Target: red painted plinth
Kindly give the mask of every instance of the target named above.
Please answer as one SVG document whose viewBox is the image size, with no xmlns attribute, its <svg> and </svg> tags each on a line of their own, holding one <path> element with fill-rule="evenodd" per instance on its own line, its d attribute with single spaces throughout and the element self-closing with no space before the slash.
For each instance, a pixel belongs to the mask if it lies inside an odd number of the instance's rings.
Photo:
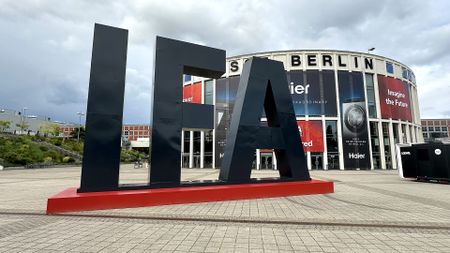
<svg viewBox="0 0 450 253">
<path fill-rule="evenodd" d="M 127 190 L 87 193 L 77 193 L 76 188 L 69 188 L 49 198 L 47 205 L 47 214 L 53 214 L 67 212 L 86 211 L 95 210 L 138 207 L 190 203 L 232 200 L 263 198 L 315 194 L 319 194 L 334 193 L 334 187 L 333 182 L 322 181 L 318 180 L 310 180 L 312 181 L 280 182 L 246 184 L 184 187 L 137 190 Z"/>
</svg>

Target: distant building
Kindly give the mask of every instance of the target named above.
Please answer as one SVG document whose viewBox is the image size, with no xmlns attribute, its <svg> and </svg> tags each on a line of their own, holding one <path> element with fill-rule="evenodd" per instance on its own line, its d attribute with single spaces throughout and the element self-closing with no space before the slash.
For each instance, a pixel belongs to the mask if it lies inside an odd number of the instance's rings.
<svg viewBox="0 0 450 253">
<path fill-rule="evenodd" d="M 149 125 L 141 124 L 124 124 L 122 128 L 122 136 L 127 140 L 131 142 L 132 141 L 137 141 L 139 137 L 140 138 L 150 138 L 150 127 Z"/>
<path fill-rule="evenodd" d="M 60 126 L 60 134 L 56 137 L 62 137 L 66 138 L 71 136 L 71 133 L 79 127 L 79 125 L 74 123 L 68 123 L 56 121 L 51 121 L 51 118 L 45 116 L 27 115 L 20 111 L 0 108 L 0 121 L 10 121 L 10 127 L 5 131 L 14 134 L 27 134 L 31 135 L 42 134 L 43 127 L 50 124 Z M 151 130 L 150 124 L 124 124 L 122 128 L 122 133 L 123 139 L 131 144 L 131 148 L 144 151 L 148 150 Z M 25 127 L 22 129 L 21 125 Z"/>
<path fill-rule="evenodd" d="M 150 139 L 150 126 L 146 124 L 124 124 L 122 127 L 122 133 L 123 139 L 130 142 L 135 141 L 139 139 L 146 138 Z M 80 126 L 73 124 L 69 124 L 71 125 L 65 125 L 61 126 L 61 132 L 63 133 L 63 137 L 69 137 L 71 132 Z"/>
<path fill-rule="evenodd" d="M 70 137 L 71 133 L 77 128 L 79 127 L 79 126 L 72 124 L 70 125 L 63 125 L 60 127 L 62 135 L 62 137 Z"/>
<path fill-rule="evenodd" d="M 45 116 L 30 115 L 23 112 L 9 109 L 0 108 L 0 121 L 10 121 L 10 127 L 5 131 L 14 134 L 24 134 L 35 135 L 39 133 L 45 125 L 52 124 L 58 124 L 57 122 L 53 122 L 49 117 Z"/>
<path fill-rule="evenodd" d="M 423 137 L 425 141 L 445 140 L 446 139 L 448 140 L 450 135 L 449 131 L 450 127 L 450 119 L 422 119 L 421 121 Z"/>
</svg>

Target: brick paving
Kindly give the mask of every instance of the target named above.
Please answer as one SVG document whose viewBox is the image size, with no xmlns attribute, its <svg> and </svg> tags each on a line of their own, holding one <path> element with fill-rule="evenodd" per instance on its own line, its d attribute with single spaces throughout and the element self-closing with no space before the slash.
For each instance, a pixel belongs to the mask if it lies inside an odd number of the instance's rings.
<svg viewBox="0 0 450 253">
<path fill-rule="evenodd" d="M 52 168 L 50 169 L 0 171 L 0 252 L 450 252 L 450 185 L 423 183 L 400 179 L 394 171 L 311 171 L 312 178 L 335 180 L 335 194 L 190 204 L 84 212 L 50 216 L 45 216 L 46 198 L 70 186 L 79 186 L 80 168 Z M 121 182 L 132 183 L 143 182 L 147 177 L 146 169 L 135 169 L 125 164 L 121 170 Z M 218 178 L 217 170 L 182 170 L 182 178 L 192 180 Z M 254 171 L 251 176 L 258 177 L 277 176 L 274 171 Z"/>
</svg>

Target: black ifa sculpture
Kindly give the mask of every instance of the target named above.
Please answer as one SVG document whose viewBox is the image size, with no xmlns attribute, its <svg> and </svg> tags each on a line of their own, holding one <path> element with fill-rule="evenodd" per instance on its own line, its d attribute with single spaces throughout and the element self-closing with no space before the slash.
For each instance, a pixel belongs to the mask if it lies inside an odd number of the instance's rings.
<svg viewBox="0 0 450 253">
<path fill-rule="evenodd" d="M 150 176 L 149 183 L 145 185 L 119 185 L 119 172 L 127 47 L 127 30 L 96 24 L 95 27 L 88 100 L 85 142 L 80 192 L 86 192 L 188 186 L 253 183 L 272 181 L 304 181 L 310 179 L 300 138 L 283 63 L 263 58 L 252 58 L 245 63 L 240 82 L 223 161 L 218 180 L 206 182 L 181 182 L 181 132 L 183 128 L 214 129 L 214 107 L 210 105 L 182 103 L 182 74 L 187 74 L 218 79 L 225 73 L 225 51 L 218 49 L 160 37 L 156 38 L 155 69 L 153 88 L 153 116 Z M 250 178 L 252 162 L 256 148 L 274 148 L 277 159 L 277 165 L 280 175 L 279 179 L 254 180 Z M 260 119 L 264 109 L 269 127 L 260 127 Z"/>
</svg>

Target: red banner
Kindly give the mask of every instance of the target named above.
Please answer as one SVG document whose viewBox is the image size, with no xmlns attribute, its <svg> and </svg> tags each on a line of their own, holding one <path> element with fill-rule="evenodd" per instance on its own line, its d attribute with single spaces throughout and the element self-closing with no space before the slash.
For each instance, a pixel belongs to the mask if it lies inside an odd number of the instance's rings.
<svg viewBox="0 0 450 253">
<path fill-rule="evenodd" d="M 380 99 L 381 113 L 381 117 L 385 119 L 389 119 L 389 118 L 408 121 L 412 121 L 412 117 L 411 112 L 409 91 L 407 86 L 408 84 L 404 83 L 400 80 L 395 78 L 378 75 L 378 82 Z"/>
<path fill-rule="evenodd" d="M 323 122 L 315 120 L 317 121 L 297 121 L 297 123 L 305 152 L 324 152 L 323 133 L 322 123 Z"/>
<path fill-rule="evenodd" d="M 201 104 L 202 98 L 202 87 L 201 82 L 196 82 L 198 83 L 195 83 L 183 86 L 183 102 L 190 103 L 194 103 Z"/>
</svg>

